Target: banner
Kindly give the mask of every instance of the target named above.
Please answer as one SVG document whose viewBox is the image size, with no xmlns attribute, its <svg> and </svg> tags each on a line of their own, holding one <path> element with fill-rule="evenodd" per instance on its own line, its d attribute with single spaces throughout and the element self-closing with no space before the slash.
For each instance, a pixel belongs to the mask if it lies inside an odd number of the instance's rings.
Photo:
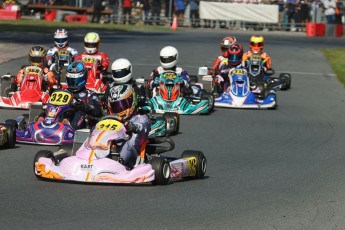
<svg viewBox="0 0 345 230">
<path fill-rule="evenodd" d="M 200 1 L 200 5 L 199 10 L 201 19 L 219 20 L 236 21 L 254 22 L 265 23 L 279 23 L 279 12 L 278 5 L 254 4 L 229 3 L 221 2 L 212 2 Z"/>
</svg>

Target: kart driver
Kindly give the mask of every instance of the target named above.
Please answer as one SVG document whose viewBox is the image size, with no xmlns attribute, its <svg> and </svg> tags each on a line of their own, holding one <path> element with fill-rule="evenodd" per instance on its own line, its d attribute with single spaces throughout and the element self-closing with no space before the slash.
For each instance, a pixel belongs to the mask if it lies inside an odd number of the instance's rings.
<svg viewBox="0 0 345 230">
<path fill-rule="evenodd" d="M 55 33 L 54 34 L 55 47 L 49 49 L 46 55 L 46 59 L 48 67 L 49 67 L 57 60 L 54 60 L 55 55 L 58 51 L 62 50 L 67 51 L 75 58 L 78 54 L 77 50 L 73 49 L 74 48 L 69 47 L 68 42 L 68 34 L 67 30 L 63 29 L 57 29 Z"/>
<path fill-rule="evenodd" d="M 39 67 L 43 71 L 44 77 L 44 81 L 48 83 L 48 85 L 50 88 L 57 84 L 57 81 L 54 76 L 54 73 L 47 68 L 46 65 L 45 57 L 46 53 L 45 49 L 41 46 L 33 46 L 29 51 L 29 61 L 30 65 L 26 65 L 22 66 L 22 67 L 16 76 L 15 79 L 16 86 L 17 90 L 20 90 L 20 86 L 24 76 L 25 76 L 26 72 L 30 70 L 28 69 L 33 66 Z"/>
<path fill-rule="evenodd" d="M 114 86 L 109 89 L 109 94 L 107 98 L 107 102 L 108 110 L 110 114 L 116 116 L 118 120 L 123 122 L 128 133 L 132 133 L 132 137 L 127 141 L 123 142 L 120 146 L 120 156 L 123 160 L 125 166 L 131 168 L 136 164 L 136 160 L 140 153 L 140 148 L 144 145 L 148 138 L 148 135 L 151 129 L 151 123 L 149 117 L 145 114 L 143 115 L 138 112 L 138 102 L 137 95 L 133 87 L 129 84 L 123 84 Z"/>
<path fill-rule="evenodd" d="M 246 66 L 246 61 L 254 54 L 259 54 L 263 60 L 264 65 L 265 65 L 264 67 L 268 69 L 271 68 L 271 58 L 267 53 L 263 51 L 264 47 L 264 40 L 263 36 L 255 35 L 250 37 L 250 51 L 248 51 L 242 56 L 243 65 Z"/>
<path fill-rule="evenodd" d="M 236 43 L 236 38 L 231 36 L 228 36 L 223 38 L 220 45 L 221 55 L 219 56 L 214 60 L 213 67 L 214 72 L 219 72 L 219 68 L 218 70 L 220 64 L 223 60 L 227 59 L 228 55 L 228 50 L 232 44 Z"/>
<path fill-rule="evenodd" d="M 100 79 L 102 74 L 107 72 L 109 67 L 109 63 L 110 63 L 108 55 L 102 52 L 98 51 L 100 43 L 100 37 L 98 33 L 92 32 L 90 32 L 85 35 L 84 40 L 84 46 L 85 52 L 81 54 L 80 54 L 76 57 L 76 61 L 77 60 L 85 61 L 83 59 L 91 56 L 97 60 L 98 62 L 98 68 L 96 74 L 97 79 Z"/>
<path fill-rule="evenodd" d="M 229 48 L 227 52 L 227 58 L 225 58 L 220 62 L 218 64 L 215 68 L 217 70 L 214 75 L 215 76 L 213 84 L 221 84 L 220 90 L 224 90 L 222 92 L 226 91 L 230 84 L 229 73 L 230 70 L 236 67 L 238 67 L 242 65 L 243 48 L 241 44 L 237 43 L 233 43 Z M 219 81 L 220 77 L 224 79 L 223 83 Z"/>
<path fill-rule="evenodd" d="M 161 74 L 167 71 L 173 71 L 179 75 L 183 83 L 182 84 L 182 89 L 183 87 L 185 93 L 189 94 L 193 92 L 190 88 L 190 81 L 188 73 L 183 68 L 179 67 L 176 66 L 178 61 L 178 52 L 176 48 L 171 46 L 167 46 L 163 48 L 162 48 L 160 52 L 160 62 L 161 66 L 158 67 L 152 71 L 149 78 L 148 87 L 152 90 L 159 85 L 159 80 L 160 74 Z"/>
<path fill-rule="evenodd" d="M 66 74 L 66 81 L 68 86 L 67 90 L 73 93 L 75 102 L 71 106 L 76 110 L 70 113 L 67 112 L 65 118 L 62 122 L 70 124 L 74 130 L 85 128 L 89 125 L 91 128 L 102 115 L 100 104 L 99 96 L 94 92 L 85 88 L 86 83 L 88 74 L 87 70 L 81 62 L 73 62 L 67 67 Z M 41 123 L 46 115 L 47 111 L 44 110 L 40 115 L 38 121 Z M 86 122 L 87 118 L 89 123 Z"/>
</svg>

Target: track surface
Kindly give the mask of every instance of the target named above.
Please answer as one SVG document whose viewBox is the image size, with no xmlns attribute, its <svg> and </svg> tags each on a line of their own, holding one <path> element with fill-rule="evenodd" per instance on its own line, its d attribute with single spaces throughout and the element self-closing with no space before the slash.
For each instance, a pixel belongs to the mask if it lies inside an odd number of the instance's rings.
<svg viewBox="0 0 345 230">
<path fill-rule="evenodd" d="M 173 137 L 177 147 L 171 155 L 178 156 L 186 149 L 203 150 L 208 160 L 207 176 L 201 180 L 178 182 L 165 186 L 106 186 L 54 183 L 37 180 L 33 174 L 32 163 L 37 150 L 49 148 L 43 146 L 21 145 L 11 150 L 0 150 L 0 229 L 264 229 L 345 229 L 345 207 L 344 133 L 345 95 L 344 89 L 336 79 L 325 59 L 318 49 L 344 47 L 345 41 L 339 39 L 311 38 L 276 33 L 266 35 L 266 49 L 272 57 L 276 72 L 292 72 L 292 90 L 278 93 L 279 107 L 276 111 L 267 111 L 218 109 L 210 116 L 185 116 L 181 118 L 180 135 Z M 176 46 L 180 52 L 179 64 L 192 74 L 197 74 L 197 66 L 210 65 L 218 53 L 218 41 L 227 34 L 223 32 L 204 33 L 200 32 L 173 33 L 167 32 L 109 32 L 101 34 L 101 49 L 108 53 L 112 61 L 124 56 L 133 62 L 135 77 L 147 76 L 159 62 L 159 50 L 166 45 Z M 46 34 L 37 39 L 37 35 L 19 36 L 12 34 L 1 34 L 0 40 L 9 40 L 21 43 L 52 45 L 52 38 Z M 16 73 L 21 65 L 27 62 L 26 56 L 0 65 L 0 73 Z M 71 46 L 81 51 L 84 31 L 72 35 Z M 18 116 L 25 112 L 0 109 L 1 121 Z M 246 48 L 251 33 L 234 34 Z"/>
</svg>

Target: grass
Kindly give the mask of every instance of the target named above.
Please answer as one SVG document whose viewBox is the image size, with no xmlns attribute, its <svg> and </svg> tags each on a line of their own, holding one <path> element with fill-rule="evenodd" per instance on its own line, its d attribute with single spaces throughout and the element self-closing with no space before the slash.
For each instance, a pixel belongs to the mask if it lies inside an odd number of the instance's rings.
<svg viewBox="0 0 345 230">
<path fill-rule="evenodd" d="M 323 49 L 321 50 L 326 57 L 337 77 L 341 83 L 345 86 L 345 61 L 344 63 L 345 57 L 345 48 L 340 48 L 342 49 Z"/>
<path fill-rule="evenodd" d="M 154 30 L 155 31 L 166 31 L 170 28 L 163 26 L 137 25 L 131 25 L 109 24 L 82 23 L 53 22 L 45 21 L 46 20 L 23 19 L 18 20 L 0 20 L 0 32 L 11 31 L 18 31 L 35 32 L 48 33 L 52 31 L 52 29 L 59 28 L 65 28 L 69 30 L 80 29 L 105 30 L 117 30 L 130 31 L 135 30 L 150 31 Z"/>
</svg>

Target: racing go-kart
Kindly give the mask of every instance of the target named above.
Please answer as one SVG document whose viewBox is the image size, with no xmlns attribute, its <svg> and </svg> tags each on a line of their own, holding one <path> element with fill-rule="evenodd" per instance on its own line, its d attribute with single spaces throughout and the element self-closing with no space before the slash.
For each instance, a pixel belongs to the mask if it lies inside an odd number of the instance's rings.
<svg viewBox="0 0 345 230">
<path fill-rule="evenodd" d="M 42 122 L 36 121 L 38 116 L 41 112 L 43 108 L 42 103 L 36 103 L 32 104 L 29 112 L 29 116 L 24 115 L 17 118 L 18 127 L 16 137 L 17 142 L 26 143 L 46 145 L 58 145 L 66 143 L 72 143 L 74 139 L 75 130 L 67 123 L 62 123 L 65 114 L 69 112 L 74 112 L 73 104 L 75 101 L 73 94 L 66 90 L 59 90 L 52 93 L 46 108 L 47 112 L 46 116 Z"/>
<path fill-rule="evenodd" d="M 19 89 L 17 89 L 14 78 L 14 76 L 8 75 L 10 74 L 1 76 L 1 88 L 0 107 L 2 108 L 25 109 L 29 109 L 31 103 L 38 102 L 46 103 L 49 98 L 49 93 L 47 92 L 48 86 L 44 80 L 44 74 L 42 69 L 38 67 L 34 66 L 27 67 Z"/>
<path fill-rule="evenodd" d="M 146 93 L 148 100 L 146 101 L 147 105 L 142 107 L 143 110 L 152 111 L 156 113 L 174 112 L 180 114 L 188 115 L 189 114 L 206 114 L 210 113 L 213 109 L 214 104 L 214 100 L 213 96 L 207 93 L 202 88 L 202 84 L 196 84 L 192 86 L 192 91 L 191 95 L 184 95 L 181 91 L 181 80 L 178 74 L 172 71 L 168 71 L 160 74 L 158 81 L 158 87 L 156 87 L 152 93 L 150 92 Z M 140 84 L 145 84 L 146 81 L 142 79 L 135 80 Z M 143 85 L 140 87 L 144 87 Z"/>
<path fill-rule="evenodd" d="M 152 182 L 153 184 L 164 185 L 169 183 L 171 179 L 192 178 L 202 178 L 206 171 L 207 162 L 203 153 L 199 151 L 183 151 L 181 158 L 165 157 L 161 156 L 162 153 L 173 150 L 174 146 L 174 142 L 169 138 L 151 138 L 148 143 L 142 144 L 140 154 L 137 159 L 135 166 L 130 168 L 122 164 L 122 160 L 119 154 L 117 143 L 128 140 L 130 138 L 127 134 L 123 124 L 110 116 L 106 116 L 98 123 L 85 141 L 81 142 L 75 141 L 73 147 L 63 146 L 63 148 L 56 152 L 44 150 L 37 153 L 34 160 L 34 173 L 39 178 L 63 181 L 88 182 L 97 183 L 141 183 Z M 82 139 L 76 133 L 76 140 Z"/>
<path fill-rule="evenodd" d="M 105 83 L 105 79 L 101 72 L 99 72 L 99 66 L 100 64 L 98 59 L 90 55 L 85 55 L 81 60 L 86 68 L 88 69 L 88 76 L 86 86 L 86 88 L 92 90 L 97 93 L 100 94 L 104 94 L 107 86 Z"/>
<path fill-rule="evenodd" d="M 14 120 L 7 120 L 3 123 L 0 123 L 0 148 L 13 148 L 15 147 L 16 139 L 16 121 Z"/>
<path fill-rule="evenodd" d="M 217 107 L 240 108 L 262 108 L 273 109 L 277 108 L 277 104 L 276 93 L 273 89 L 268 86 L 268 83 L 261 79 L 249 79 L 246 69 L 242 68 L 238 68 L 233 70 L 229 73 L 230 85 L 225 92 L 221 93 L 215 100 L 214 106 Z M 207 75 L 208 71 L 208 67 L 199 67 L 199 74 L 203 75 L 204 73 L 203 80 L 206 81 L 212 81 L 213 77 L 209 75 Z"/>
</svg>

